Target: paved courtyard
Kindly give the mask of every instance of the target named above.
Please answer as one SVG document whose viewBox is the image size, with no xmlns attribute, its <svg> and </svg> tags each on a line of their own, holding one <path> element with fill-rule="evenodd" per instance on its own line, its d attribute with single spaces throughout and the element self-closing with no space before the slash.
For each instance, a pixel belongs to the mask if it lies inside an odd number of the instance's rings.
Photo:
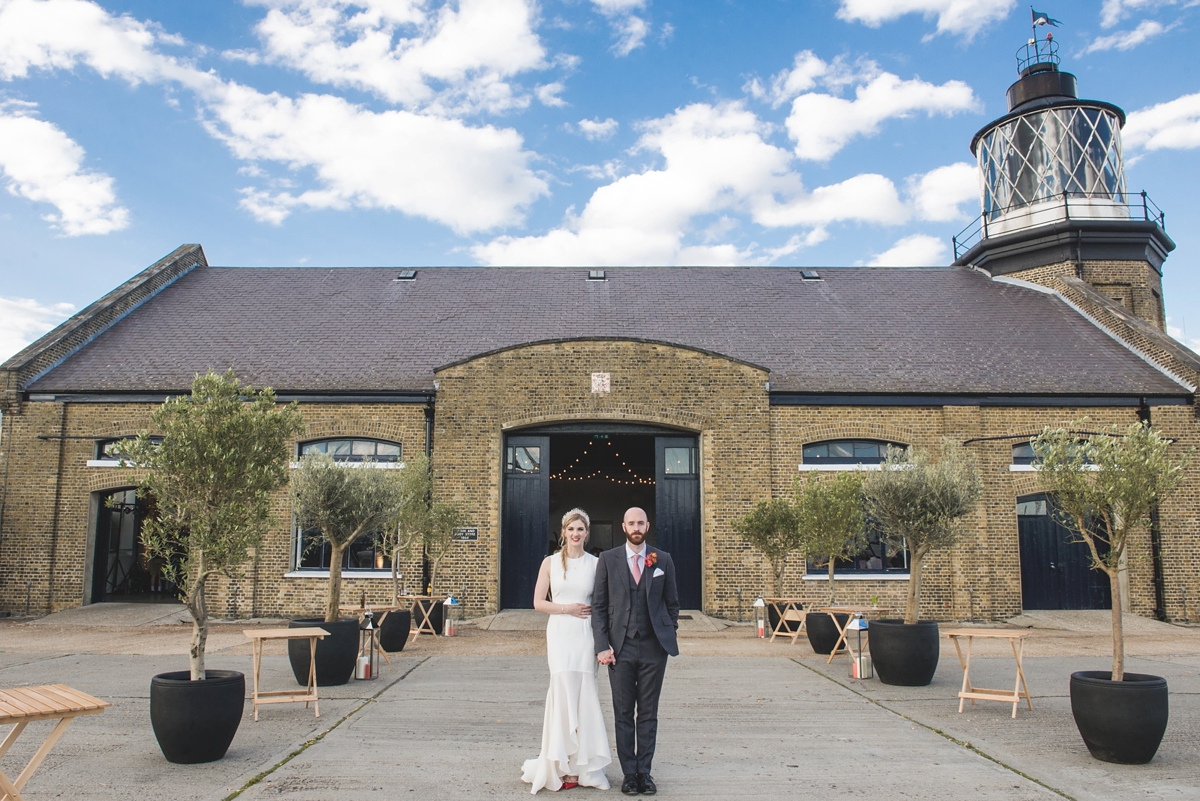
<svg viewBox="0 0 1200 801">
<path fill-rule="evenodd" d="M 1010 719 L 1011 706 L 987 703 L 956 713 L 961 672 L 951 650 L 944 653 L 933 685 L 900 689 L 847 678 L 845 658 L 828 665 L 806 645 L 758 641 L 746 627 L 730 627 L 697 614 L 682 632 L 683 655 L 670 663 L 663 696 L 655 775 L 664 798 L 732 799 L 783 798 L 1054 799 L 1200 799 L 1200 630 L 1138 621 L 1130 635 L 1130 669 L 1167 676 L 1172 692 L 1171 724 L 1157 758 L 1147 766 L 1114 766 L 1090 758 L 1070 719 L 1067 677 L 1072 670 L 1105 667 L 1108 639 L 1086 616 L 1063 621 L 1034 619 L 1026 668 L 1035 708 Z M 299 705 L 267 707 L 256 724 L 248 710 L 226 759 L 206 765 L 172 766 L 161 757 L 148 722 L 148 684 L 153 673 L 186 667 L 187 628 L 151 611 L 132 626 L 86 618 L 43 619 L 41 623 L 0 622 L 0 687 L 62 681 L 113 702 L 106 714 L 77 720 L 26 790 L 27 799 L 221 799 L 522 798 L 529 793 L 518 777 L 521 760 L 537 755 L 547 674 L 538 618 L 483 620 L 453 640 L 417 640 L 375 681 L 323 689 L 319 720 Z M 251 672 L 241 624 L 218 626 L 210 645 L 209 666 Z M 971 669 L 979 685 L 1004 686 L 1012 679 L 1012 656 L 984 648 Z M 286 687 L 294 682 L 281 649 L 264 660 L 264 685 Z M 41 723 L 3 761 L 7 771 L 27 757 L 49 724 Z M 616 788 L 606 793 L 584 789 L 569 792 L 580 797 L 618 797 Z M 611 715 L 606 677 L 601 673 L 602 704 Z M 610 765 L 610 781 L 619 782 L 619 768 Z"/>
</svg>

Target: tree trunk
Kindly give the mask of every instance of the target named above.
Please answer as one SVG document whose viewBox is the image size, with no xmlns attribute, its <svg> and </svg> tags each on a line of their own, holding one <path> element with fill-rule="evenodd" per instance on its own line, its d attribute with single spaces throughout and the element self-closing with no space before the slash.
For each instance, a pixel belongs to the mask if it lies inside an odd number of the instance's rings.
<svg viewBox="0 0 1200 801">
<path fill-rule="evenodd" d="M 772 584 L 773 592 L 775 597 L 783 597 L 782 585 L 783 583 L 783 575 L 785 567 L 784 558 L 777 561 L 771 561 L 770 564 L 772 576 Z"/>
<path fill-rule="evenodd" d="M 440 555 L 430 563 L 430 570 L 429 595 L 434 595 L 436 584 L 436 579 L 437 571 L 444 554 Z"/>
<path fill-rule="evenodd" d="M 391 557 L 392 599 L 391 605 L 394 607 L 398 606 L 399 592 L 398 565 L 399 548 L 393 550 Z"/>
<path fill-rule="evenodd" d="M 205 679 L 205 653 L 209 624 L 204 597 L 207 576 L 202 572 L 190 589 L 186 606 L 193 619 L 193 630 L 189 650 L 190 680 L 195 681 Z M 203 559 L 201 555 L 200 563 L 203 569 Z"/>
<path fill-rule="evenodd" d="M 922 563 L 924 555 L 920 548 L 912 552 L 910 558 L 910 574 L 907 603 L 904 621 L 907 624 L 914 624 L 918 622 L 919 606 L 919 595 Z"/>
<path fill-rule="evenodd" d="M 336 622 L 340 615 L 340 597 L 342 585 L 342 557 L 347 545 L 335 546 L 331 544 L 331 551 L 329 571 L 329 590 L 325 616 L 325 622 Z"/>
<path fill-rule="evenodd" d="M 1112 681 L 1123 681 L 1124 667 L 1123 623 L 1119 579 L 1120 569 L 1118 568 L 1109 573 L 1112 601 L 1113 654 Z"/>
<path fill-rule="evenodd" d="M 829 605 L 832 606 L 835 604 L 835 560 L 830 556 L 828 564 L 829 594 Z"/>
</svg>

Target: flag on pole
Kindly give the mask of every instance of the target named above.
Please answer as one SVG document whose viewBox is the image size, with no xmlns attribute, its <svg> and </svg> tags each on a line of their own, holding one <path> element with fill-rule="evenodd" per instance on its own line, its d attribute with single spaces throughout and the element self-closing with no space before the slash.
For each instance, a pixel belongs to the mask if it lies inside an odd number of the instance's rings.
<svg viewBox="0 0 1200 801">
<path fill-rule="evenodd" d="M 1062 23 L 1058 20 L 1052 18 L 1047 14 L 1043 12 L 1038 12 L 1031 7 L 1032 23 L 1034 25 L 1048 25 L 1057 27 Z"/>
</svg>

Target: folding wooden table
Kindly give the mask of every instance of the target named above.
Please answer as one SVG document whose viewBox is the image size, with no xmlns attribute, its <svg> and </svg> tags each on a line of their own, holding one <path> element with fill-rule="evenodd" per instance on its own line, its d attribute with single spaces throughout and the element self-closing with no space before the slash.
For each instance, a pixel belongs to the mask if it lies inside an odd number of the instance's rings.
<svg viewBox="0 0 1200 801">
<path fill-rule="evenodd" d="M 834 607 L 825 607 L 815 610 L 829 614 L 835 627 L 839 632 L 839 637 L 829 655 L 827 664 L 831 663 L 833 658 L 840 653 L 844 652 L 848 653 L 848 649 L 843 647 L 847 633 L 848 624 L 857 614 L 865 619 L 869 615 L 877 617 L 891 612 L 890 608 L 871 606 L 836 606 Z M 837 614 L 843 614 L 847 616 L 847 621 L 844 626 L 838 622 Z"/>
<path fill-rule="evenodd" d="M 965 701 L 969 698 L 973 706 L 977 700 L 990 700 L 1013 704 L 1012 718 L 1015 719 L 1020 700 L 1024 696 L 1030 711 L 1032 703 L 1023 672 L 1023 640 L 1032 633 L 1028 630 L 998 629 L 956 629 L 942 632 L 953 641 L 964 673 L 962 688 L 959 694 L 960 701 L 959 714 L 963 712 Z M 976 637 L 991 639 L 1008 639 L 1012 648 L 1016 664 L 1016 677 L 1013 691 L 979 688 L 973 686 L 969 676 L 972 641 Z M 967 647 L 965 659 L 959 644 L 960 638 L 966 639 Z"/>
<path fill-rule="evenodd" d="M 770 598 L 766 597 L 762 600 L 777 613 L 778 620 L 772 628 L 770 640 L 774 641 L 777 636 L 790 638 L 793 644 L 801 634 L 805 632 L 805 614 L 802 599 L 794 598 Z M 794 630 L 790 624 L 797 624 Z"/>
<path fill-rule="evenodd" d="M 432 621 L 433 605 L 446 599 L 442 597 L 422 595 L 424 596 L 405 596 L 412 601 L 411 613 L 412 617 L 412 628 L 414 637 L 424 634 L 428 634 L 436 637 L 440 635 L 433 625 Z"/>
<path fill-rule="evenodd" d="M 21 791 L 75 717 L 100 713 L 111 704 L 62 684 L 0 690 L 0 725 L 14 725 L 0 745 L 0 757 L 4 756 L 25 729 L 29 722 L 58 719 L 58 723 L 51 731 L 16 779 L 12 782 L 0 769 L 0 801 L 23 801 Z"/>
<path fill-rule="evenodd" d="M 357 605 L 343 605 L 338 608 L 343 612 L 352 612 L 358 616 L 360 627 L 367 611 L 372 611 L 375 627 L 372 631 L 372 636 L 380 653 L 388 665 L 391 665 L 390 659 L 386 651 L 384 651 L 380 642 L 380 632 L 383 621 L 392 611 L 401 611 L 402 607 L 387 605 L 381 605 L 373 606 L 369 604 L 365 606 Z M 359 657 L 363 656 L 363 649 L 360 643 Z M 411 622 L 409 635 L 411 636 Z"/>
<path fill-rule="evenodd" d="M 254 721 L 258 722 L 258 708 L 260 704 L 304 702 L 306 709 L 311 701 L 314 706 L 315 717 L 319 717 L 319 705 L 317 693 L 315 658 L 317 640 L 328 636 L 328 631 L 318 627 L 297 628 L 257 629 L 244 630 L 244 634 L 253 641 L 253 685 L 252 698 Z M 287 640 L 307 638 L 310 642 L 310 664 L 307 685 L 304 691 L 291 690 L 260 692 L 259 685 L 263 642 L 267 640 Z"/>
</svg>

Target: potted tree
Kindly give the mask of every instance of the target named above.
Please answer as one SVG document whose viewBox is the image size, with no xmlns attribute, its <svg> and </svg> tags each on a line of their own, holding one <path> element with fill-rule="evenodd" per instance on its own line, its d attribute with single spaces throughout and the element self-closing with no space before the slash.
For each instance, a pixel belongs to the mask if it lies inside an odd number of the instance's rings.
<svg viewBox="0 0 1200 801">
<path fill-rule="evenodd" d="M 160 441 L 143 431 L 126 449 L 123 462 L 146 470 L 138 490 L 155 499 L 157 514 L 143 522 L 142 538 L 148 556 L 161 561 L 163 576 L 175 585 L 193 621 L 188 670 L 160 674 L 151 679 L 151 723 L 164 756 L 173 763 L 211 762 L 224 756 L 238 728 L 244 706 L 245 682 L 242 672 L 205 669 L 205 651 L 210 622 L 204 592 L 214 576 L 238 577 L 250 551 L 258 546 L 269 521 L 271 494 L 286 484 L 290 440 L 302 429 L 296 404 L 278 408 L 272 390 L 243 387 L 232 371 L 219 375 L 211 371 L 195 378 L 190 395 L 169 398 L 150 418 L 162 436 Z"/>
<path fill-rule="evenodd" d="M 751 511 L 733 523 L 734 530 L 753 547 L 762 552 L 771 570 L 772 588 L 775 597 L 782 597 L 785 572 L 789 555 L 800 547 L 801 543 L 796 508 L 788 500 L 782 499 L 760 500 Z M 773 632 L 779 624 L 779 614 L 775 607 L 767 604 L 768 621 Z"/>
<path fill-rule="evenodd" d="M 359 646 L 358 618 L 340 618 L 343 555 L 348 547 L 360 537 L 388 529 L 393 525 L 401 505 L 401 482 L 393 470 L 374 469 L 374 463 L 369 461 L 347 465 L 336 461 L 328 454 L 312 453 L 304 455 L 292 477 L 291 492 L 296 523 L 303 530 L 317 529 L 330 547 L 329 576 L 326 606 L 323 618 L 304 618 L 291 621 L 289 627 L 319 626 L 329 632 L 329 636 L 318 641 L 316 653 L 316 679 L 319 686 L 345 685 L 353 673 Z M 289 655 L 296 680 L 305 685 L 309 672 L 310 648 L 301 641 L 289 641 Z"/>
<path fill-rule="evenodd" d="M 1032 443 L 1042 485 L 1055 501 L 1056 517 L 1088 546 L 1093 568 L 1104 572 L 1110 580 L 1112 604 L 1113 659 L 1111 671 L 1077 671 L 1070 676 L 1070 692 L 1074 720 L 1091 754 L 1099 760 L 1127 764 L 1144 764 L 1153 758 L 1165 732 L 1168 719 L 1168 686 L 1164 677 L 1125 672 L 1120 576 L 1126 566 L 1129 538 L 1149 524 L 1155 507 L 1179 486 L 1186 461 L 1169 456 L 1170 443 L 1147 424 L 1139 421 L 1123 429 L 1115 425 L 1085 439 L 1080 433 L 1061 428 L 1047 428 Z"/>
<path fill-rule="evenodd" d="M 402 651 L 407 643 L 411 628 L 411 612 L 397 608 L 400 600 L 400 581 L 399 566 L 402 557 L 409 555 L 415 544 L 424 542 L 424 534 L 428 526 L 428 503 L 431 487 L 428 459 L 423 453 L 409 461 L 399 476 L 400 498 L 395 522 L 380 535 L 379 547 L 391 555 L 392 609 L 379 621 L 381 649 L 392 653 Z"/>
<path fill-rule="evenodd" d="M 463 526 L 467 520 L 464 513 L 458 506 L 445 502 L 434 502 L 428 509 L 425 529 L 423 533 L 423 546 L 430 565 L 430 581 L 427 594 L 436 596 L 438 569 L 456 543 L 453 536 L 454 530 Z M 444 623 L 444 605 L 436 601 L 429 601 L 429 619 L 435 630 L 441 631 Z"/>
<path fill-rule="evenodd" d="M 932 551 L 951 547 L 968 531 L 963 519 L 973 509 L 981 494 L 981 482 L 974 460 L 961 446 L 949 440 L 943 440 L 939 459 L 928 451 L 890 448 L 880 470 L 866 477 L 863 486 L 867 514 L 880 525 L 883 538 L 890 548 L 909 550 L 909 586 L 904 620 L 877 621 L 870 623 L 870 647 L 876 672 L 882 683 L 907 686 L 923 686 L 931 683 L 937 666 L 940 646 L 937 622 L 918 620 L 922 570 L 925 559 Z"/>
<path fill-rule="evenodd" d="M 801 482 L 798 478 L 795 488 L 795 506 L 801 545 L 808 559 L 817 564 L 826 563 L 828 571 L 828 606 L 836 604 L 835 564 L 838 560 L 853 557 L 865 547 L 862 486 L 862 475 L 857 472 L 842 472 L 830 481 L 811 476 Z M 805 628 L 811 646 L 816 653 L 829 655 L 838 640 L 840 627 L 845 625 L 847 616 L 839 614 L 837 627 L 828 613 L 811 612 L 806 615 Z"/>
</svg>

